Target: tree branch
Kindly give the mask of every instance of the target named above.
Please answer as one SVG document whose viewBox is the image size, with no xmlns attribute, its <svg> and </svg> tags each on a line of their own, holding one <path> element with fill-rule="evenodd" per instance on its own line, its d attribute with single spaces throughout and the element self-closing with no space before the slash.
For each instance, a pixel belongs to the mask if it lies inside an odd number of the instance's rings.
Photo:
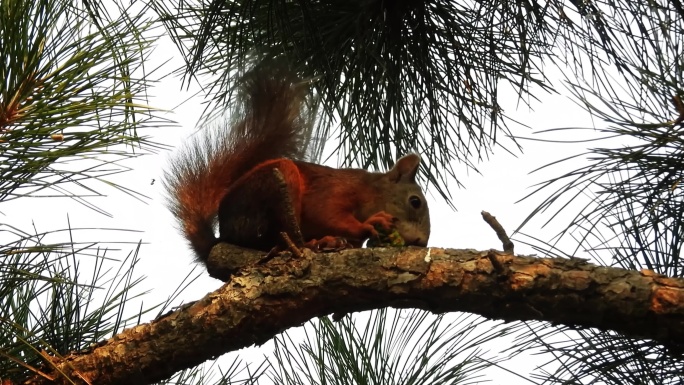
<svg viewBox="0 0 684 385">
<path fill-rule="evenodd" d="M 51 359 L 51 367 L 41 369 L 59 383 L 66 383 L 60 372 L 69 376 L 75 383 L 108 384 L 144 384 L 167 378 L 180 369 L 191 367 L 229 351 L 265 342 L 286 329 L 334 312 L 353 312 L 389 306 L 421 308 L 436 313 L 458 311 L 476 313 L 492 319 L 517 320 L 540 320 L 584 327 L 615 330 L 631 337 L 653 339 L 671 347 L 684 345 L 684 280 L 664 277 L 648 271 L 639 272 L 593 265 L 578 259 L 549 259 L 498 254 L 482 251 L 410 247 L 397 249 L 355 249 L 317 255 L 305 249 L 301 258 L 291 258 L 286 252 L 265 262 L 242 269 L 224 286 L 193 304 L 148 323 L 126 330 L 89 352 Z M 32 384 L 53 383 L 44 377 L 36 376 L 25 383 Z M 496 260 L 500 266 L 495 269 L 491 259 Z"/>
</svg>

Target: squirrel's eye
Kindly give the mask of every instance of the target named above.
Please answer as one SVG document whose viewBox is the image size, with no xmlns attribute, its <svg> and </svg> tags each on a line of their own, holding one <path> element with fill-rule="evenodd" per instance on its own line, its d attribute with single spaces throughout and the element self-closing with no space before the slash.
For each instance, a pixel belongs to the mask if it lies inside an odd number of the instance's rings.
<svg viewBox="0 0 684 385">
<path fill-rule="evenodd" d="M 417 196 L 414 195 L 409 198 L 409 202 L 412 207 L 416 209 L 420 208 L 422 204 L 422 200 Z"/>
</svg>

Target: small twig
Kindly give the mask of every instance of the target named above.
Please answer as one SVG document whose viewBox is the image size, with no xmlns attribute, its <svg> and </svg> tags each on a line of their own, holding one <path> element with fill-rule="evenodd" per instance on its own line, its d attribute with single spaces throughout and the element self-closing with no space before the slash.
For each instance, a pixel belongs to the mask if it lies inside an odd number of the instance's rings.
<svg viewBox="0 0 684 385">
<path fill-rule="evenodd" d="M 486 254 L 491 263 L 497 273 L 502 273 L 505 271 L 504 267 L 501 263 L 497 258 L 497 256 L 495 250 L 488 250 L 490 251 Z"/>
<path fill-rule="evenodd" d="M 286 232 L 280 232 L 280 235 L 284 243 L 288 250 L 292 252 L 294 256 L 298 258 L 302 258 L 303 254 L 301 250 L 294 243 L 290 237 Z M 276 256 L 282 251 L 284 251 L 282 245 L 276 245 L 262 258 L 258 262 L 258 264 L 262 264 L 267 262 L 271 260 Z"/>
<path fill-rule="evenodd" d="M 486 223 L 488 223 L 495 232 L 497 236 L 503 244 L 504 253 L 509 254 L 514 254 L 514 245 L 501 225 L 496 219 L 496 218 L 486 211 L 482 211 L 481 214 Z"/>
<path fill-rule="evenodd" d="M 303 254 L 301 250 L 295 245 L 289 236 L 286 232 L 281 232 L 280 234 L 282 238 L 288 247 L 289 250 L 298 258 L 302 258 Z"/>
</svg>

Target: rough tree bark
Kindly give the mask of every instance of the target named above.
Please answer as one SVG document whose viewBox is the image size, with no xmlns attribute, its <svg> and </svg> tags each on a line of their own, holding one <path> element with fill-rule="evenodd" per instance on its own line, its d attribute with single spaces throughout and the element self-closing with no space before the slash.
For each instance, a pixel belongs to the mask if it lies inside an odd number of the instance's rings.
<svg viewBox="0 0 684 385">
<path fill-rule="evenodd" d="M 674 347 L 684 345 L 684 280 L 667 278 L 648 271 L 631 271 L 597 266 L 578 259 L 550 259 L 500 254 L 490 251 L 462 250 L 412 247 L 403 249 L 356 249 L 324 254 L 314 254 L 307 251 L 295 259 L 284 254 L 263 263 L 244 268 L 223 286 L 192 305 L 145 324 L 126 330 L 90 351 L 61 358 L 45 356 L 50 362 L 28 384 L 66 383 L 65 375 L 76 383 L 107 384 L 144 384 L 168 378 L 175 371 L 193 366 L 229 351 L 264 342 L 288 328 L 299 325 L 312 318 L 333 313 L 352 312 L 389 306 L 419 308 L 436 313 L 458 311 L 477 313 L 491 319 L 518 320 L 540 320 L 577 326 L 614 330 L 636 338 L 649 338 Z"/>
</svg>

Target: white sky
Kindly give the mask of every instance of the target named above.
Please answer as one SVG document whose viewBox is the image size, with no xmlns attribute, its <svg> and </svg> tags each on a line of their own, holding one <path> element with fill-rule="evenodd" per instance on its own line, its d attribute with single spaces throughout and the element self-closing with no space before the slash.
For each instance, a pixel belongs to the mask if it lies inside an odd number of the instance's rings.
<svg viewBox="0 0 684 385">
<path fill-rule="evenodd" d="M 75 234 L 83 240 L 127 239 L 132 242 L 144 241 L 137 273 L 147 276 L 141 287 L 153 291 L 143 299 L 147 305 L 164 300 L 176 287 L 193 266 L 192 255 L 180 233 L 174 227 L 174 220 L 163 204 L 162 172 L 170 154 L 164 152 L 133 160 L 125 164 L 135 169 L 114 180 L 151 198 L 143 203 L 101 184 L 92 184 L 108 197 L 95 198 L 90 201 L 113 214 L 115 218 L 107 218 L 83 207 L 68 199 L 22 199 L 5 203 L 0 208 L 0 221 L 29 232 L 33 225 L 41 231 L 67 227 L 67 214 L 73 227 L 118 228 L 138 229 L 142 233 L 105 233 L 99 231 Z M 525 151 L 516 158 L 497 148 L 490 160 L 478 165 L 482 175 L 457 169 L 466 189 L 452 191 L 458 211 L 454 212 L 434 194 L 428 194 L 432 223 L 432 232 L 429 245 L 434 247 L 467 248 L 482 250 L 502 247 L 494 233 L 480 217 L 480 210 L 486 210 L 496 216 L 510 234 L 534 207 L 538 199 L 532 199 L 519 204 L 513 203 L 528 193 L 532 184 L 542 181 L 552 173 L 528 175 L 530 171 L 553 160 L 582 151 L 585 145 L 563 145 L 521 140 Z M 592 122 L 588 114 L 564 96 L 550 95 L 536 91 L 543 104 L 533 104 L 535 111 L 529 111 L 523 106 L 516 112 L 516 93 L 501 94 L 505 112 L 528 124 L 532 129 L 516 127 L 514 133 L 521 136 L 532 136 L 532 131 L 561 127 L 592 127 Z M 148 129 L 139 133 L 153 136 L 153 140 L 174 146 L 180 144 L 190 136 L 203 108 L 197 98 L 175 107 L 191 94 L 180 90 L 181 84 L 179 78 L 167 77 L 150 91 L 151 105 L 165 109 L 174 109 L 167 117 L 180 123 L 181 127 Z M 192 301 L 219 287 L 220 282 L 205 275 L 190 286 L 181 296 L 183 301 Z M 170 70 L 181 64 L 175 47 L 166 39 L 162 39 L 152 59 L 160 63 L 168 58 L 175 58 L 166 68 Z M 536 360 L 520 359 L 506 365 L 523 374 L 535 364 Z M 554 228 L 541 230 L 531 225 L 526 231 L 547 240 L 563 225 L 559 223 Z M 494 369 L 487 373 L 498 382 L 520 383 L 520 379 L 510 378 Z M 135 247 L 122 245 L 123 252 L 107 255 L 122 258 Z M 515 249 L 518 254 L 532 254 L 531 249 L 518 244 Z M 131 304 L 130 311 L 136 311 L 139 306 Z M 262 355 L 256 354 L 255 360 L 260 362 Z M 249 360 L 249 355 L 241 354 L 242 359 Z"/>
</svg>

